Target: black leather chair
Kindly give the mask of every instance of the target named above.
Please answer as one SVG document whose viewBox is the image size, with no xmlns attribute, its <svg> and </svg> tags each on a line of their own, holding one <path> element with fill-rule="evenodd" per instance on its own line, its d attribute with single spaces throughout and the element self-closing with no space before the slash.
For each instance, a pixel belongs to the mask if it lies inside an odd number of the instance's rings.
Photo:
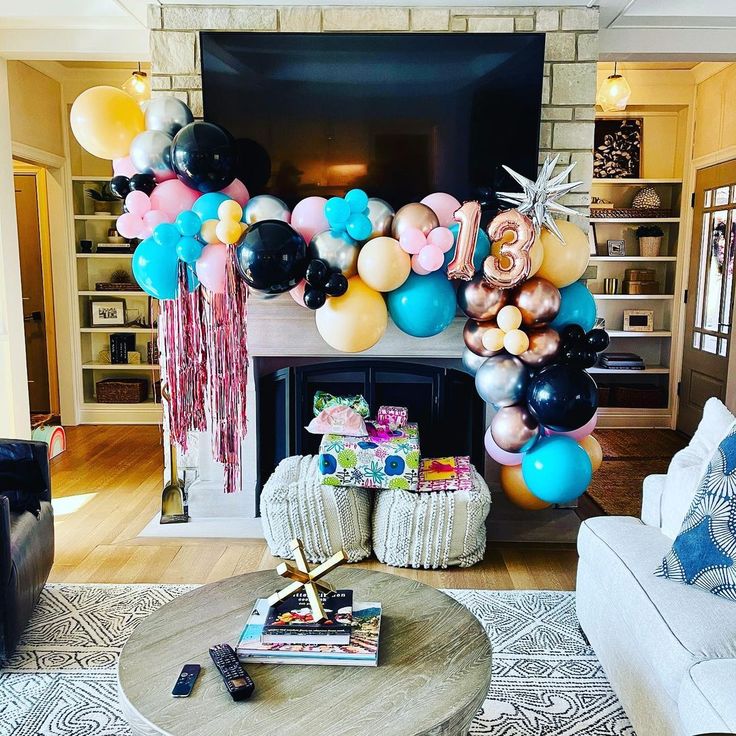
<svg viewBox="0 0 736 736">
<path fill-rule="evenodd" d="M 0 662 L 11 656 L 38 600 L 53 563 L 54 553 L 54 529 L 47 444 L 42 442 L 0 439 Z"/>
</svg>

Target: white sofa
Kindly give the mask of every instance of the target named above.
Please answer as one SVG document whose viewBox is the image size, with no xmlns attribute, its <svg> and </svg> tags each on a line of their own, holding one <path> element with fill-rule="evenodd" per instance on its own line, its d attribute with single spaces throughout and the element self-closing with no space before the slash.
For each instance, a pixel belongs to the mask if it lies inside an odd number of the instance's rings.
<svg viewBox="0 0 736 736">
<path fill-rule="evenodd" d="M 715 398 L 707 403 L 704 418 L 689 446 L 675 455 L 666 475 L 651 475 L 644 480 L 642 517 L 596 517 L 583 522 L 578 538 L 577 615 L 581 626 L 599 658 L 638 736 L 694 736 L 698 734 L 736 734 L 736 603 L 697 588 L 655 576 L 653 572 L 669 550 L 712 453 L 735 419 Z"/>
</svg>

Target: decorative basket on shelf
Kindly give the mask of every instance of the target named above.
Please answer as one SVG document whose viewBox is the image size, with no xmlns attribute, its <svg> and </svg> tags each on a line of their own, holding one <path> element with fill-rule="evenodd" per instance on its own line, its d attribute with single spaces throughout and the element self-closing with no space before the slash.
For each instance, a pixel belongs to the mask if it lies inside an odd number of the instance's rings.
<svg viewBox="0 0 736 736">
<path fill-rule="evenodd" d="M 127 404 L 140 403 L 145 401 L 148 395 L 148 380 L 144 378 L 108 378 L 96 382 L 96 397 L 98 403 L 121 404 Z"/>
<path fill-rule="evenodd" d="M 626 208 L 603 209 L 592 206 L 590 212 L 591 218 L 664 218 L 672 216 L 672 209 L 664 209 L 636 208 L 632 207 Z"/>
</svg>

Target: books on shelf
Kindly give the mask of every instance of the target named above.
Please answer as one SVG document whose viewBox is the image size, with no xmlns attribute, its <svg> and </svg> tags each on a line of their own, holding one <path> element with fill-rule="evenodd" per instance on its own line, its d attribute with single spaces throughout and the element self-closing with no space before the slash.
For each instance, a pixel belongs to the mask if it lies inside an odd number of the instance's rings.
<svg viewBox="0 0 736 736">
<path fill-rule="evenodd" d="M 315 623 L 305 589 L 301 589 L 297 593 L 270 607 L 266 614 L 261 633 L 261 641 L 266 644 L 274 643 L 315 644 L 326 644 L 341 645 L 350 643 L 353 605 L 353 590 L 338 590 L 333 593 L 320 592 L 320 597 L 328 619 Z"/>
<path fill-rule="evenodd" d="M 376 602 L 357 602 L 353 604 L 350 640 L 349 644 L 315 644 L 303 643 L 295 644 L 273 643 L 263 643 L 261 636 L 268 613 L 269 607 L 266 599 L 257 599 L 236 648 L 237 656 L 244 662 L 283 664 L 304 664 L 358 666 L 378 666 L 378 649 L 382 611 L 381 604 Z"/>
<path fill-rule="evenodd" d="M 600 367 L 612 370 L 645 370 L 645 365 L 644 361 L 638 354 L 623 352 L 606 352 L 599 355 L 599 363 Z"/>
</svg>

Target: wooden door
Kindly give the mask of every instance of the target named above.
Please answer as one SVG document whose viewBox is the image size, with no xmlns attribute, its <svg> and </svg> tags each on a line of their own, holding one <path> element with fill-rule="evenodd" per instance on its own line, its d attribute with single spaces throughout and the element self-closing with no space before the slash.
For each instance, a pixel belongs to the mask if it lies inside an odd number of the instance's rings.
<svg viewBox="0 0 736 736">
<path fill-rule="evenodd" d="M 700 420 L 705 401 L 712 396 L 725 400 L 734 298 L 733 279 L 736 224 L 736 160 L 699 170 L 696 181 L 693 227 L 688 284 L 682 374 L 679 393 L 680 397 L 677 428 L 692 435 Z"/>
<path fill-rule="evenodd" d="M 42 251 L 36 178 L 35 174 L 21 174 L 16 173 L 14 177 L 20 258 L 21 282 L 25 331 L 26 355 L 30 408 L 32 413 L 52 413 L 50 392 L 46 324 L 46 313 Z"/>
</svg>

